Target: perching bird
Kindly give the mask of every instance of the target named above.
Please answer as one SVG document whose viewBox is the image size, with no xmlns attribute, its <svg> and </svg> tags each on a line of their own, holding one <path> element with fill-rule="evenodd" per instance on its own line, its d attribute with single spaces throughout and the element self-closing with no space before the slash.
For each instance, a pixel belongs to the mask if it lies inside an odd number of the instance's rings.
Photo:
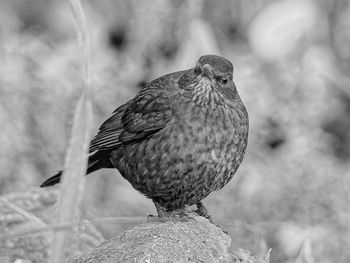
<svg viewBox="0 0 350 263">
<path fill-rule="evenodd" d="M 111 117 L 104 122 L 90 145 L 87 174 L 91 173 L 102 168 L 117 168 L 123 177 L 130 182 L 133 187 L 152 200 L 156 206 L 159 217 L 165 217 L 176 215 L 177 211 L 184 211 L 185 206 L 197 205 L 197 213 L 208 218 L 207 212 L 201 201 L 212 192 L 220 189 L 230 181 L 241 163 L 247 147 L 248 131 L 248 113 L 237 92 L 233 79 L 233 67 L 230 61 L 222 57 L 214 55 L 205 55 L 200 57 L 195 67 L 188 70 L 168 74 L 150 82 L 132 99 L 114 111 Z M 60 182 L 61 172 L 42 183 L 41 187 L 50 186 Z"/>
</svg>

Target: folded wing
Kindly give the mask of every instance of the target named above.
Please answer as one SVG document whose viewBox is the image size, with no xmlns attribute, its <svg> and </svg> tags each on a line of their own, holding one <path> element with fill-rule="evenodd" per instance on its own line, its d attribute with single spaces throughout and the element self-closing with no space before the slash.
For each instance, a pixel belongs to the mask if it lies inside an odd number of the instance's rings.
<svg viewBox="0 0 350 263">
<path fill-rule="evenodd" d="M 172 94 L 171 90 L 165 90 L 160 87 L 154 86 L 148 86 L 138 93 L 138 95 L 132 100 L 121 106 L 113 112 L 113 115 L 102 124 L 97 135 L 95 137 L 91 142 L 89 150 L 90 153 L 99 150 L 109 150 L 117 148 L 124 144 L 133 143 L 145 139 L 161 130 L 170 123 L 173 117 L 173 112 L 170 105 Z"/>
</svg>

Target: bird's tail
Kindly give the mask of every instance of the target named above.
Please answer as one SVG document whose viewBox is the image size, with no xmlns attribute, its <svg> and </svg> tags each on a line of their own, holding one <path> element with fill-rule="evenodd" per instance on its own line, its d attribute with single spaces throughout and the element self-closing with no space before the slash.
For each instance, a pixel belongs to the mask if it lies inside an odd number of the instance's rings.
<svg viewBox="0 0 350 263">
<path fill-rule="evenodd" d="M 91 173 L 99 169 L 104 168 L 112 168 L 112 166 L 109 160 L 107 153 L 102 151 L 99 151 L 89 156 L 88 162 L 88 166 L 86 175 Z M 60 182 L 62 174 L 63 171 L 59 171 L 57 174 L 51 177 L 45 181 L 39 186 L 41 187 L 45 187 L 54 185 Z"/>
<path fill-rule="evenodd" d="M 57 174 L 44 181 L 40 186 L 41 187 L 45 187 L 54 185 L 60 182 L 61 177 L 62 173 L 62 171 L 59 171 Z"/>
</svg>

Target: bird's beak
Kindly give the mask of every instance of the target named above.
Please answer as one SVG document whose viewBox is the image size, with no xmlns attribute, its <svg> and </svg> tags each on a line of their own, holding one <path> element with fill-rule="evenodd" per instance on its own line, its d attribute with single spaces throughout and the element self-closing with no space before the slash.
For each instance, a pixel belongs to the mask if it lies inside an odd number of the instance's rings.
<svg viewBox="0 0 350 263">
<path fill-rule="evenodd" d="M 206 64 L 201 67 L 202 77 L 206 77 L 211 80 L 215 79 L 214 78 L 214 74 L 213 70 L 209 64 Z"/>
</svg>

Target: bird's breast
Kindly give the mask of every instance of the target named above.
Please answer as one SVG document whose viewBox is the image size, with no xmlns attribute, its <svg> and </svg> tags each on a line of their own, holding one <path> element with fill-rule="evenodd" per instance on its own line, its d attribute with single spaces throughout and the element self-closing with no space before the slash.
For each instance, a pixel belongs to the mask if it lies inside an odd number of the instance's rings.
<svg viewBox="0 0 350 263">
<path fill-rule="evenodd" d="M 237 164 L 241 162 L 239 159 L 244 153 L 247 142 L 248 128 L 248 121 L 245 109 L 237 105 L 237 107 L 230 107 L 226 105 L 218 105 L 214 108 L 204 108 L 190 103 L 183 107 L 184 111 L 179 114 L 174 124 L 173 135 L 174 147 L 179 148 L 175 145 L 185 145 L 185 148 L 181 147 L 183 155 L 190 156 L 196 159 L 196 163 L 206 163 L 219 173 L 225 170 L 236 169 Z"/>
</svg>

